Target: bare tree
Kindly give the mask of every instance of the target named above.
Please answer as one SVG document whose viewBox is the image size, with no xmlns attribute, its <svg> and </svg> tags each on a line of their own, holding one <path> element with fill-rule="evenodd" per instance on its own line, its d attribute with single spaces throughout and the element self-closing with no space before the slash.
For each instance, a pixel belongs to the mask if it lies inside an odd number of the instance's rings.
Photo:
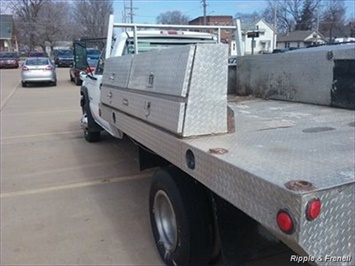
<svg viewBox="0 0 355 266">
<path fill-rule="evenodd" d="M 159 24 L 172 24 L 181 25 L 188 24 L 189 20 L 189 17 L 185 15 L 183 15 L 180 11 L 176 11 L 168 11 L 164 13 L 162 13 L 156 18 L 156 22 Z"/>
<path fill-rule="evenodd" d="M 15 15 L 15 19 L 16 27 L 17 31 L 21 37 L 20 38 L 25 40 L 25 41 L 32 50 L 36 46 L 41 44 L 39 33 L 36 29 L 36 25 L 39 19 L 39 12 L 45 3 L 45 0 L 10 0 L 8 3 L 10 8 Z"/>
<path fill-rule="evenodd" d="M 345 20 L 346 8 L 344 2 L 340 0 L 328 0 L 325 4 L 325 8 L 322 14 L 321 19 L 319 23 L 320 26 L 320 30 L 324 35 L 328 37 L 330 42 L 334 41 L 333 40 L 335 30 L 336 31 L 341 34 L 347 35 L 349 35 L 342 32 L 344 30 L 345 26 Z"/>
<path fill-rule="evenodd" d="M 38 26 L 39 35 L 44 42 L 48 42 L 53 49 L 53 47 L 57 41 L 71 41 L 76 34 L 75 27 L 73 27 L 74 24 L 70 16 L 69 9 L 70 11 L 70 6 L 68 2 L 47 1 L 46 3 L 40 11 L 40 16 Z"/>
<path fill-rule="evenodd" d="M 265 19 L 268 23 L 273 24 L 277 24 L 278 32 L 289 32 L 295 30 L 309 30 L 313 28 L 315 24 L 317 17 L 316 13 L 319 7 L 321 0 L 268 0 L 267 6 L 263 13 Z M 275 19 L 275 12 L 276 14 L 276 22 Z"/>
<path fill-rule="evenodd" d="M 317 10 L 320 0 L 304 0 L 303 3 L 301 13 L 299 17 L 299 20 L 296 21 L 295 30 L 312 30 L 315 23 L 317 19 Z"/>
<path fill-rule="evenodd" d="M 256 22 L 262 18 L 263 18 L 262 14 L 261 14 L 257 12 L 252 12 L 254 13 L 236 13 L 234 17 L 240 19 L 241 23 L 245 25 L 249 25 Z"/>
<path fill-rule="evenodd" d="M 70 12 L 71 7 L 69 1 L 41 0 L 9 0 L 10 6 L 15 16 L 16 33 L 21 44 L 26 44 L 31 49 L 37 46 L 41 46 L 44 50 L 46 42 L 49 43 L 53 46 L 56 41 L 72 40 L 74 36 L 73 28 L 77 28 L 72 26 Z"/>
<path fill-rule="evenodd" d="M 109 15 L 113 13 L 113 4 L 112 0 L 99 0 L 101 1 L 93 0 L 79 0 L 74 2 L 74 10 L 73 14 L 76 21 L 81 30 L 78 37 L 104 37 L 107 35 L 108 23 Z"/>
</svg>

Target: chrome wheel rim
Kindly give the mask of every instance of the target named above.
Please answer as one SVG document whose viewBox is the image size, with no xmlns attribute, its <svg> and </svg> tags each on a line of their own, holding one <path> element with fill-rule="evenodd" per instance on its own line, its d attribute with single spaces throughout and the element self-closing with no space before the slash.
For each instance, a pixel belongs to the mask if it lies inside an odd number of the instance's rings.
<svg viewBox="0 0 355 266">
<path fill-rule="evenodd" d="M 177 244 L 177 229 L 176 216 L 171 202 L 169 198 L 165 192 L 160 189 L 156 194 L 154 200 L 154 216 L 158 232 L 160 237 L 159 242 L 163 243 L 166 250 L 172 251 L 176 248 Z"/>
</svg>

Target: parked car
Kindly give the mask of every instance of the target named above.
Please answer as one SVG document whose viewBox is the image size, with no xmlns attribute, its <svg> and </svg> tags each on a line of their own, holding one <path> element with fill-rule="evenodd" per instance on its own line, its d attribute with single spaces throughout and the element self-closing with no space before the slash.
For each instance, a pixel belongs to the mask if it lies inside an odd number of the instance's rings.
<svg viewBox="0 0 355 266">
<path fill-rule="evenodd" d="M 82 80 L 80 78 L 80 73 L 81 71 L 85 71 L 88 73 L 93 72 L 95 71 L 98 60 L 99 59 L 88 59 L 87 61 L 87 65 L 83 67 L 72 65 L 69 72 L 71 81 L 75 82 L 75 84 L 79 86 L 82 84 Z"/>
<path fill-rule="evenodd" d="M 25 49 L 20 49 L 19 52 L 20 57 L 26 57 L 28 53 L 27 52 Z"/>
<path fill-rule="evenodd" d="M 93 59 L 97 59 L 95 60 L 99 59 L 101 52 L 100 50 L 93 48 L 87 48 L 86 50 L 87 54 L 87 58 L 88 60 Z"/>
<path fill-rule="evenodd" d="M 18 54 L 14 52 L 1 52 L 0 55 L 0 68 L 18 68 L 19 66 L 19 61 Z"/>
<path fill-rule="evenodd" d="M 48 57 L 48 55 L 46 53 L 42 52 L 34 51 L 30 51 L 28 55 L 28 57 Z"/>
<path fill-rule="evenodd" d="M 27 58 L 24 63 L 21 69 L 21 77 L 22 87 L 26 87 L 28 83 L 49 83 L 56 87 L 57 84 L 56 69 L 49 58 L 39 58 Z"/>
<path fill-rule="evenodd" d="M 287 48 L 278 48 L 273 50 L 273 53 L 284 53 L 290 51 L 296 50 L 300 48 L 294 47 L 289 47 Z"/>
<path fill-rule="evenodd" d="M 70 50 L 60 50 L 55 53 L 54 58 L 55 65 L 59 66 L 57 67 L 66 66 L 70 66 L 73 64 L 74 58 L 73 52 Z"/>
</svg>

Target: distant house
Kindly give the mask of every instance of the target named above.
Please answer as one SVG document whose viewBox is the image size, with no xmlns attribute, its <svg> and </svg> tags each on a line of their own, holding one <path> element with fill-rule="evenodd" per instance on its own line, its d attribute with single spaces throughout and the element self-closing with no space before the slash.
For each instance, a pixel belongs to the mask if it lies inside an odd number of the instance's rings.
<svg viewBox="0 0 355 266">
<path fill-rule="evenodd" d="M 271 26 L 262 19 L 257 21 L 249 23 L 244 23 L 241 20 L 241 45 L 240 43 L 241 51 L 241 55 L 261 54 L 268 53 L 272 53 L 275 46 L 275 42 L 277 35 Z M 236 32 L 232 38 L 237 42 Z M 254 38 L 251 36 L 254 35 Z"/>
<path fill-rule="evenodd" d="M 0 17 L 0 51 L 18 51 L 18 46 L 14 28 L 14 23 L 12 15 L 1 14 Z"/>
<path fill-rule="evenodd" d="M 253 54 L 257 54 L 270 53 L 273 51 L 275 42 L 277 36 L 272 27 L 262 19 L 251 24 L 243 24 L 243 22 L 241 26 L 242 30 L 242 39 L 244 46 L 244 55 Z M 257 37 L 252 38 L 251 36 L 256 34 Z"/>
<path fill-rule="evenodd" d="M 277 48 L 281 49 L 288 48 L 301 48 L 311 46 L 311 45 L 322 44 L 326 43 L 326 40 L 323 35 L 318 32 L 309 30 L 310 31 L 295 31 L 282 35 L 277 38 Z"/>
</svg>

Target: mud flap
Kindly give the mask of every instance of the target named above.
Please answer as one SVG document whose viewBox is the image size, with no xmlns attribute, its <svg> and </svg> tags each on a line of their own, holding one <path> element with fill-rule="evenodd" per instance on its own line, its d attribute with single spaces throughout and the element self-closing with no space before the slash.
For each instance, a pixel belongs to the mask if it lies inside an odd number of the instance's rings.
<svg viewBox="0 0 355 266">
<path fill-rule="evenodd" d="M 354 95 L 355 87 L 355 79 L 354 75 L 355 71 L 355 60 L 342 60 L 334 60 L 333 80 L 333 84 L 331 92 L 331 106 L 336 107 L 354 110 L 355 108 L 355 98 L 354 100 L 355 94 Z"/>
<path fill-rule="evenodd" d="M 141 171 L 155 167 L 161 167 L 170 165 L 171 163 L 166 160 L 158 155 L 151 151 L 147 148 L 141 145 L 139 146 L 138 147 L 139 159 L 139 163 L 140 169 Z"/>
<path fill-rule="evenodd" d="M 215 195 L 214 197 L 215 211 L 215 217 L 217 221 L 221 252 L 220 257 L 221 262 L 224 265 L 244 265 L 244 263 L 258 259 L 263 257 L 281 253 L 288 249 L 287 247 L 273 236 L 257 222 L 229 203 Z"/>
</svg>

